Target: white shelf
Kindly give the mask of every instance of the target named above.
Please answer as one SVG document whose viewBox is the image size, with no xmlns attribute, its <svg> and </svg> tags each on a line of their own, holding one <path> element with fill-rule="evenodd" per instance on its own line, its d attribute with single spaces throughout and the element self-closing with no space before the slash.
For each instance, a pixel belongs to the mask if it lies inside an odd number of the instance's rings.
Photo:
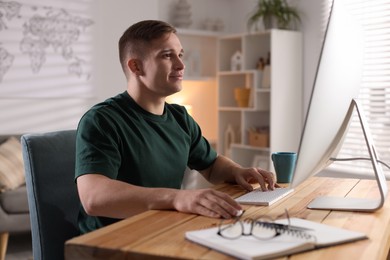
<svg viewBox="0 0 390 260">
<path fill-rule="evenodd" d="M 260 93 L 270 93 L 271 90 L 268 88 L 259 88 L 255 90 L 257 91 L 255 92 Z"/>
<path fill-rule="evenodd" d="M 272 29 L 264 32 L 243 34 L 227 35 L 219 38 L 217 56 L 218 104 L 218 152 L 229 156 L 235 161 L 246 167 L 252 166 L 255 156 L 262 156 L 269 159 L 271 152 L 280 151 L 297 151 L 302 127 L 302 34 L 298 32 Z M 250 145 L 249 128 L 269 128 L 269 142 L 261 147 L 262 144 Z M 267 58 L 269 54 L 271 63 L 270 86 L 266 88 L 262 86 L 262 74 L 257 68 L 257 63 L 260 57 Z M 238 107 L 234 97 L 234 91 L 236 87 L 250 88 L 252 93 L 249 107 Z M 231 57 L 238 49 L 242 54 L 242 61 L 241 70 L 231 71 Z M 229 125 L 234 131 L 234 141 L 229 145 L 224 135 Z M 271 171 L 273 165 L 269 164 Z"/>
<path fill-rule="evenodd" d="M 233 148 L 246 149 L 246 150 L 259 151 L 268 152 L 270 151 L 269 147 L 259 147 L 247 145 L 234 143 L 232 145 Z"/>
<path fill-rule="evenodd" d="M 203 30 L 191 29 L 180 28 L 176 28 L 179 35 L 188 36 L 193 36 L 208 37 L 212 37 L 216 38 L 221 36 L 225 34 L 221 32 Z"/>
</svg>

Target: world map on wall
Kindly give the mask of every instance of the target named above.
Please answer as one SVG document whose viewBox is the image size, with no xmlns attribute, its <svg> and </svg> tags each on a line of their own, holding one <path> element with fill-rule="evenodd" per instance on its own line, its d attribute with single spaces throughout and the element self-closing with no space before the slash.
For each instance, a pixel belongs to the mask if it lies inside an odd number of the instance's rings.
<svg viewBox="0 0 390 260">
<path fill-rule="evenodd" d="M 4 77 L 12 68 L 16 55 L 23 55 L 28 57 L 30 70 L 35 74 L 39 74 L 47 59 L 47 52 L 52 51 L 59 54 L 62 59 L 67 65 L 67 73 L 85 79 L 89 79 L 89 72 L 85 68 L 85 62 L 74 50 L 74 45 L 80 38 L 87 28 L 94 24 L 93 20 L 74 15 L 64 8 L 56 8 L 48 6 L 42 6 L 26 5 L 17 1 L 0 1 L 0 84 Z M 20 32 L 20 38 L 18 39 L 19 53 L 12 52 L 4 46 L 5 37 L 1 36 L 1 32 L 13 29 L 20 24 L 22 19 L 22 28 L 17 32 Z M 31 15 L 26 18 L 26 16 L 21 15 L 22 8 L 28 8 Z"/>
</svg>

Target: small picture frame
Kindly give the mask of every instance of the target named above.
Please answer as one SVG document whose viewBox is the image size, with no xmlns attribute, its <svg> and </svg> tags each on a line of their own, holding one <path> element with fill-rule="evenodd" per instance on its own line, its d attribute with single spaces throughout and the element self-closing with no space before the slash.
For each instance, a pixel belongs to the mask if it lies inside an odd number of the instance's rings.
<svg viewBox="0 0 390 260">
<path fill-rule="evenodd" d="M 258 167 L 265 170 L 269 170 L 269 161 L 268 157 L 261 155 L 255 155 L 252 162 L 252 167 Z"/>
</svg>

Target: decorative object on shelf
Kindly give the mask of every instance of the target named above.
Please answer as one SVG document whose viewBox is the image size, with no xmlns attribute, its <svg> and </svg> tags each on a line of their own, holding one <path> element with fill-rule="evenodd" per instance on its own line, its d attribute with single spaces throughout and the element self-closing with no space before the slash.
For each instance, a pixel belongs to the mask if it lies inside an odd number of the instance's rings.
<svg viewBox="0 0 390 260">
<path fill-rule="evenodd" d="M 223 31 L 225 27 L 225 25 L 222 19 L 216 19 L 214 26 L 214 30 L 217 31 Z"/>
<path fill-rule="evenodd" d="M 256 67 L 257 69 L 262 71 L 266 65 L 270 65 L 270 52 L 268 52 L 267 57 L 268 58 L 260 57 L 256 65 Z"/>
<path fill-rule="evenodd" d="M 177 3 L 173 12 L 173 25 L 180 28 L 187 28 L 192 24 L 191 15 L 192 15 L 191 11 L 191 7 L 187 0 L 179 0 Z"/>
<path fill-rule="evenodd" d="M 242 52 L 239 50 L 232 55 L 231 60 L 231 71 L 237 71 L 242 70 L 243 60 Z"/>
<path fill-rule="evenodd" d="M 295 29 L 300 21 L 300 17 L 298 11 L 294 8 L 288 5 L 287 0 L 258 0 L 257 6 L 253 11 L 247 23 L 248 29 L 251 29 L 254 25 L 254 29 L 257 31 L 259 30 L 258 26 L 260 21 L 264 24 L 264 29 L 280 28 L 278 29 Z"/>
<path fill-rule="evenodd" d="M 268 56 L 266 60 L 262 71 L 262 75 L 261 82 L 262 82 L 261 87 L 264 88 L 270 88 L 271 84 L 271 66 L 270 61 L 271 61 L 270 57 L 270 53 L 268 53 Z"/>
<path fill-rule="evenodd" d="M 253 127 L 248 129 L 249 139 L 249 145 L 257 147 L 269 147 L 269 127 L 263 127 L 255 128 Z"/>
<path fill-rule="evenodd" d="M 261 81 L 262 79 L 261 83 L 262 81 L 261 87 L 264 88 L 270 88 L 271 84 L 271 78 L 270 80 L 271 70 L 271 66 L 269 65 L 265 65 L 262 75 L 262 77 Z"/>
<path fill-rule="evenodd" d="M 248 107 L 249 105 L 250 96 L 251 90 L 250 88 L 243 88 L 239 87 L 234 89 L 234 95 L 236 102 L 239 107 Z"/>
<path fill-rule="evenodd" d="M 263 57 L 260 57 L 256 65 L 256 67 L 258 71 L 258 82 L 262 82 L 263 80 L 264 68 L 266 64 L 265 65 L 265 61 Z M 257 87 L 258 89 L 262 88 L 262 84 L 258 84 Z"/>
<path fill-rule="evenodd" d="M 214 21 L 212 19 L 208 18 L 206 19 L 202 22 L 202 26 L 201 28 L 205 30 L 212 31 L 214 30 Z"/>
<path fill-rule="evenodd" d="M 229 124 L 226 129 L 224 135 L 224 149 L 225 147 L 224 155 L 228 157 L 231 157 L 230 150 L 231 152 L 231 144 L 234 143 L 235 143 L 235 133 L 233 128 L 231 124 Z"/>
<path fill-rule="evenodd" d="M 257 63 L 257 66 L 256 66 L 258 70 L 263 71 L 266 64 L 264 58 L 262 57 L 260 57 Z"/>
<path fill-rule="evenodd" d="M 225 26 L 225 25 L 222 19 L 214 19 L 206 18 L 202 23 L 202 24 L 201 28 L 205 30 L 212 31 L 220 31 L 220 32 L 224 30 Z"/>
</svg>

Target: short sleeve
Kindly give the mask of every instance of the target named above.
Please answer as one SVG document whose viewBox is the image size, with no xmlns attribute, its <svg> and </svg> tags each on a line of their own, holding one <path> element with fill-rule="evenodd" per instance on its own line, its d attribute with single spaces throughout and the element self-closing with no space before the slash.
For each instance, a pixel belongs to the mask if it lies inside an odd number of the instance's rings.
<svg viewBox="0 0 390 260">
<path fill-rule="evenodd" d="M 99 173 L 111 178 L 116 179 L 121 162 L 121 158 L 118 146 L 118 140 L 115 140 L 117 136 L 111 124 L 111 119 L 104 112 L 104 110 L 109 108 L 101 108 L 98 110 L 90 110 L 81 119 L 77 130 L 76 143 L 76 178 L 84 174 L 91 173 Z"/>
</svg>

